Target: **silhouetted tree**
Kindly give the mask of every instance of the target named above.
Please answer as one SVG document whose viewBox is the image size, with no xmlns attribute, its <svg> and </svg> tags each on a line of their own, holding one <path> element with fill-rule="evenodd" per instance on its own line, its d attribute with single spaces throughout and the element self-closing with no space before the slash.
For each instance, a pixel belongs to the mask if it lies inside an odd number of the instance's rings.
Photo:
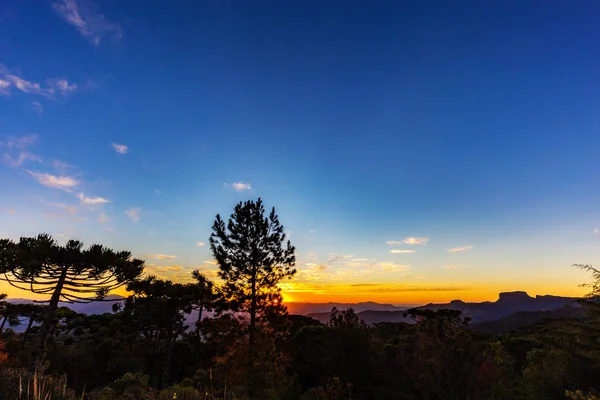
<svg viewBox="0 0 600 400">
<path fill-rule="evenodd" d="M 288 240 L 285 244 L 286 235 L 273 208 L 267 217 L 261 198 L 256 201 L 241 202 L 235 206 L 234 211 L 227 224 L 217 215 L 213 225 L 210 240 L 211 250 L 220 267 L 219 275 L 225 282 L 222 288 L 224 296 L 237 311 L 243 311 L 249 313 L 248 340 L 248 360 L 251 369 L 254 361 L 254 348 L 257 320 L 261 318 L 272 303 L 273 295 L 279 293 L 278 283 L 285 278 L 291 278 L 295 273 L 295 249 Z M 253 379 L 251 379 L 248 395 L 251 400 L 255 398 Z"/>
<path fill-rule="evenodd" d="M 213 283 L 196 269 L 192 273 L 193 278 L 197 281 L 192 286 L 194 301 L 193 308 L 198 311 L 198 315 L 196 323 L 195 332 L 197 339 L 200 340 L 200 330 L 202 317 L 204 311 L 212 311 L 214 307 L 214 303 L 216 300 L 216 296 Z"/>
<path fill-rule="evenodd" d="M 127 306 L 148 314 L 157 325 L 157 342 L 162 335 L 165 348 L 164 356 L 162 362 L 161 382 L 160 386 L 164 388 L 168 386 L 169 381 L 173 344 L 177 337 L 185 332 L 185 324 L 184 314 L 189 314 L 195 302 L 197 289 L 195 284 L 188 284 L 174 283 L 168 280 L 161 280 L 151 276 L 145 279 L 132 282 L 127 286 L 128 290 L 133 292 L 133 302 L 129 301 Z"/>
<path fill-rule="evenodd" d="M 137 259 L 133 259 L 130 252 L 124 251 L 116 252 L 96 243 L 84 251 L 82 242 L 70 239 L 64 246 L 60 246 L 50 235 L 41 234 L 36 237 L 23 237 L 16 243 L 9 239 L 0 239 L 0 279 L 17 288 L 44 295 L 51 295 L 45 317 L 40 330 L 38 362 L 44 357 L 48 338 L 51 331 L 59 301 L 72 302 L 90 302 L 104 299 L 108 293 L 138 278 L 142 272 L 144 261 Z"/>
</svg>

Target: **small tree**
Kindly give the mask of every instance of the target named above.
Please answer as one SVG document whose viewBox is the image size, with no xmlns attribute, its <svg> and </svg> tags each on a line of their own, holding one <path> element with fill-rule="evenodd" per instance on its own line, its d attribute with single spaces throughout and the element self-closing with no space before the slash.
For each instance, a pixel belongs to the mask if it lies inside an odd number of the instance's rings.
<svg viewBox="0 0 600 400">
<path fill-rule="evenodd" d="M 101 300 L 112 291 L 138 278 L 143 270 L 144 261 L 132 258 L 131 252 L 123 251 L 117 252 L 96 243 L 84 251 L 82 241 L 69 240 L 64 246 L 60 246 L 50 235 L 41 234 L 36 237 L 21 237 L 18 243 L 8 239 L 0 239 L 0 280 L 4 280 L 14 287 L 43 295 L 51 295 L 40 331 L 39 358 L 44 358 L 48 339 L 55 317 L 59 301 L 71 303 L 77 302 L 84 303 Z"/>
<path fill-rule="evenodd" d="M 274 208 L 267 217 L 261 198 L 256 201 L 241 202 L 235 206 L 234 211 L 227 224 L 217 215 L 213 225 L 210 240 L 211 250 L 219 266 L 219 277 L 224 280 L 222 291 L 224 296 L 236 310 L 249 313 L 248 340 L 248 359 L 251 370 L 254 360 L 254 347 L 257 323 L 269 308 L 273 295 L 279 294 L 278 283 L 285 278 L 291 278 L 295 273 L 295 249 L 288 240 L 286 244 L 284 228 L 280 223 Z M 253 399 L 255 395 L 251 378 L 248 398 Z"/>
</svg>

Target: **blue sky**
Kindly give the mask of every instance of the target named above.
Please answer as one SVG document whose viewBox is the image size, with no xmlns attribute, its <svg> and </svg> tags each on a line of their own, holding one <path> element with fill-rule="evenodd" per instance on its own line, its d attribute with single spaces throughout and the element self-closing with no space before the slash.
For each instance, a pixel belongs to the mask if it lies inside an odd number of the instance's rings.
<svg viewBox="0 0 600 400">
<path fill-rule="evenodd" d="M 207 241 L 215 213 L 228 215 L 236 202 L 260 196 L 276 208 L 298 251 L 299 276 L 284 288 L 290 300 L 371 299 L 398 303 L 434 299 L 494 299 L 498 291 L 522 289 L 534 293 L 574 294 L 587 277 L 569 266 L 575 262 L 594 263 L 598 257 L 600 185 L 596 175 L 600 164 L 600 30 L 597 26 L 600 5 L 595 2 L 469 2 L 431 6 L 405 2 L 280 2 L 198 1 L 174 6 L 170 2 L 53 0 L 7 0 L 0 7 L 0 200 L 0 235 L 13 238 L 47 231 L 61 240 L 69 237 L 126 249 L 147 260 L 150 271 L 175 280 L 186 279 L 194 267 L 215 275 Z"/>
</svg>

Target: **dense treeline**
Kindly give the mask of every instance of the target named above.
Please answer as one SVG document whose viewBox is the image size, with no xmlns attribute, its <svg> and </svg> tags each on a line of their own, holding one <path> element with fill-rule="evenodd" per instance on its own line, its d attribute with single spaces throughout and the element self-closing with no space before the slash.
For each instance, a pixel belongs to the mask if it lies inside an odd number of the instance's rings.
<svg viewBox="0 0 600 400">
<path fill-rule="evenodd" d="M 469 328 L 469 321 L 456 311 L 411 310 L 406 312 L 416 323 L 380 323 L 369 327 L 351 310 L 332 310 L 328 325 L 306 317 L 288 314 L 276 284 L 294 275 L 295 254 L 273 209 L 267 216 L 260 200 L 238 204 L 227 223 L 217 215 L 210 240 L 211 249 L 219 265 L 222 283 L 216 284 L 195 270 L 189 283 L 175 283 L 144 274 L 142 261 L 133 259 L 129 253 L 93 246 L 85 251 L 79 241 L 60 246 L 48 236 L 0 241 L 0 273 L 13 284 L 26 290 L 43 290 L 53 298 L 74 301 L 101 301 L 115 287 L 126 285 L 131 295 L 110 314 L 82 315 L 51 301 L 45 304 L 11 304 L 0 298 L 0 399 L 152 399 L 156 400 L 279 399 L 331 400 L 354 399 L 600 399 L 594 391 L 600 389 L 600 306 L 596 303 L 600 282 L 600 273 L 592 267 L 582 266 L 594 274 L 590 297 L 583 304 L 585 311 L 572 318 L 541 320 L 534 325 L 502 335 L 485 333 Z M 18 324 L 23 327 L 18 334 L 12 328 Z"/>
</svg>

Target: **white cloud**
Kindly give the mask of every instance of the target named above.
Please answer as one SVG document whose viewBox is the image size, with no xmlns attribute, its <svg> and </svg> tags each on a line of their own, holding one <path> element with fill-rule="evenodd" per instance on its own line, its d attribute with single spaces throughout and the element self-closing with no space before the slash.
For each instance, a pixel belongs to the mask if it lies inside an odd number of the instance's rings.
<svg viewBox="0 0 600 400">
<path fill-rule="evenodd" d="M 11 83 L 7 80 L 0 79 L 0 95 L 8 95 L 10 94 L 10 90 Z"/>
<path fill-rule="evenodd" d="M 44 109 L 43 105 L 40 102 L 34 101 L 32 103 L 36 112 L 40 115 L 43 113 Z"/>
<path fill-rule="evenodd" d="M 51 165 L 53 168 L 61 173 L 63 173 L 72 167 L 71 165 L 65 162 L 58 160 L 57 161 L 56 159 L 51 162 Z"/>
<path fill-rule="evenodd" d="M 473 249 L 473 246 L 463 246 L 461 247 L 455 247 L 447 250 L 448 252 L 453 253 L 458 252 L 462 252 Z"/>
<path fill-rule="evenodd" d="M 11 166 L 16 167 L 22 166 L 25 162 L 30 161 L 41 162 L 42 158 L 34 154 L 27 150 L 31 145 L 37 141 L 37 135 L 26 135 L 28 136 L 16 137 L 7 137 L 4 141 L 0 141 L 0 147 L 6 148 L 6 152 L 2 156 L 3 162 Z"/>
<path fill-rule="evenodd" d="M 78 85 L 73 83 L 69 83 L 66 79 L 62 78 L 56 79 L 46 79 L 47 86 L 43 86 L 39 83 L 34 81 L 30 81 L 17 75 L 0 63 L 0 94 L 9 95 L 12 87 L 24 93 L 29 94 L 41 95 L 49 99 L 55 100 L 55 95 L 58 93 L 63 96 L 67 96 L 77 89 Z M 34 104 L 38 113 L 41 113 L 40 108 L 43 112 L 43 106 L 39 103 Z"/>
<path fill-rule="evenodd" d="M 73 93 L 77 88 L 78 90 L 78 85 L 73 83 L 69 83 L 66 79 L 53 79 L 48 81 L 49 86 L 51 87 L 53 91 L 58 92 L 63 96 L 67 96 Z"/>
<path fill-rule="evenodd" d="M 109 222 L 110 219 L 109 218 L 104 212 L 101 212 L 97 219 L 97 221 L 100 225 L 104 225 Z"/>
<path fill-rule="evenodd" d="M 60 0 L 53 2 L 52 6 L 55 10 L 66 22 L 74 27 L 83 36 L 89 40 L 93 45 L 99 45 L 102 38 L 106 36 L 112 36 L 118 40 L 122 35 L 122 29 L 120 25 L 107 20 L 103 14 L 99 12 L 94 4 L 87 0 Z"/>
<path fill-rule="evenodd" d="M 414 245 L 424 245 L 428 243 L 429 239 L 430 238 L 424 237 L 408 237 L 403 240 L 390 240 L 386 242 L 386 244 L 391 245 L 399 245 L 403 244 Z"/>
<path fill-rule="evenodd" d="M 18 157 L 13 157 L 6 153 L 3 155 L 4 162 L 14 167 L 19 167 L 27 161 L 31 161 L 40 162 L 43 160 L 41 158 L 35 155 L 25 151 L 19 153 Z"/>
<path fill-rule="evenodd" d="M 216 265 L 219 263 L 215 260 L 208 260 L 203 262 L 206 264 L 215 265 Z"/>
<path fill-rule="evenodd" d="M 153 254 L 155 255 L 150 255 L 149 258 L 151 258 L 159 260 L 167 260 L 176 259 L 177 257 L 173 255 L 161 254 Z"/>
<path fill-rule="evenodd" d="M 334 263 L 339 261 L 348 260 L 353 258 L 353 255 L 344 255 L 330 254 L 328 259 L 328 263 Z"/>
<path fill-rule="evenodd" d="M 464 269 L 469 268 L 472 266 L 466 265 L 445 265 L 440 268 L 445 269 Z"/>
<path fill-rule="evenodd" d="M 19 90 L 24 93 L 41 95 L 50 98 L 52 98 L 54 94 L 54 90 L 51 88 L 43 88 L 39 83 L 30 81 L 27 80 L 12 74 L 7 74 L 3 77 L 10 82 L 13 86 Z"/>
<path fill-rule="evenodd" d="M 594 233 L 599 233 L 600 231 L 598 228 L 595 228 L 593 232 Z"/>
<path fill-rule="evenodd" d="M 67 176 L 57 176 L 45 173 L 38 173 L 30 171 L 26 171 L 39 181 L 38 182 L 45 186 L 63 190 L 70 191 L 74 187 L 80 183 L 75 178 Z"/>
<path fill-rule="evenodd" d="M 429 240 L 429 238 L 425 237 L 406 237 L 403 242 L 406 244 L 412 245 L 416 245 L 427 244 Z"/>
<path fill-rule="evenodd" d="M 201 241 L 199 243 L 198 241 L 196 245 L 199 247 L 204 247 L 205 245 L 205 243 Z"/>
<path fill-rule="evenodd" d="M 410 270 L 410 266 L 391 263 L 380 263 L 379 265 L 382 271 L 389 272 L 405 272 Z"/>
<path fill-rule="evenodd" d="M 24 149 L 38 141 L 38 136 L 34 134 L 18 137 L 9 137 L 4 141 L 0 143 L 0 144 L 9 148 Z"/>
<path fill-rule="evenodd" d="M 237 182 L 235 182 L 230 184 L 226 183 L 223 185 L 226 187 L 230 187 L 239 192 L 244 191 L 251 190 L 252 188 L 251 184 L 247 183 Z"/>
<path fill-rule="evenodd" d="M 101 197 L 93 197 L 93 198 L 85 196 L 83 193 L 79 193 L 77 197 L 79 198 L 82 204 L 89 205 L 97 205 L 107 203 L 110 201 L 106 199 Z"/>
<path fill-rule="evenodd" d="M 141 209 L 139 208 L 132 208 L 124 212 L 133 222 L 135 222 L 139 221 L 141 212 Z"/>
<path fill-rule="evenodd" d="M 389 253 L 396 254 L 411 254 L 416 252 L 415 250 L 411 250 L 397 249 L 393 249 L 389 251 L 391 252 Z"/>
<path fill-rule="evenodd" d="M 58 204 L 53 204 L 53 206 L 60 208 L 70 213 L 71 214 L 76 214 L 78 211 L 77 207 L 73 205 L 69 205 L 62 203 L 56 203 Z"/>
<path fill-rule="evenodd" d="M 116 152 L 120 154 L 127 154 L 129 147 L 123 144 L 119 144 L 111 143 L 111 145 Z"/>
</svg>

